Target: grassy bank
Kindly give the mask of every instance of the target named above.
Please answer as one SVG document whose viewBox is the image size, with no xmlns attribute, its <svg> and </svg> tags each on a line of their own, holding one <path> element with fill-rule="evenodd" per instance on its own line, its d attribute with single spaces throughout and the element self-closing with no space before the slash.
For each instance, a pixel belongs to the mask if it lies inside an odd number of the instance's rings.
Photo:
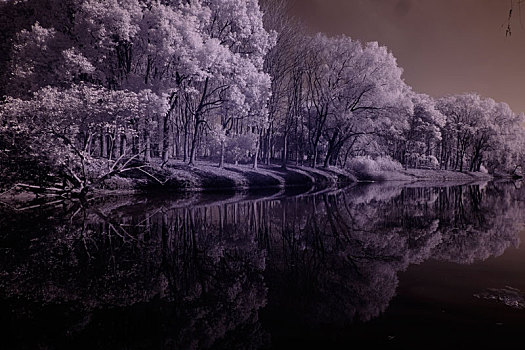
<svg viewBox="0 0 525 350">
<path fill-rule="evenodd" d="M 490 174 L 475 172 L 460 172 L 440 170 L 404 169 L 397 169 L 376 171 L 356 172 L 356 176 L 349 172 L 335 167 L 315 169 L 303 166 L 288 166 L 285 170 L 279 165 L 260 165 L 258 169 L 254 169 L 249 165 L 227 165 L 223 168 L 219 168 L 216 163 L 198 161 L 194 167 L 180 161 L 173 160 L 163 165 L 158 161 L 153 161 L 147 169 L 147 173 L 137 170 L 126 172 L 119 176 L 115 176 L 103 182 L 94 192 L 96 197 L 112 194 L 162 193 L 209 192 L 234 192 L 250 190 L 279 189 L 297 187 L 307 187 L 312 190 L 329 189 L 361 181 L 387 182 L 408 184 L 422 182 L 429 186 L 452 182 L 462 184 L 488 181 L 493 178 Z M 59 200 L 64 198 L 52 194 L 36 193 L 19 188 L 0 195 L 0 203 L 28 203 L 36 199 L 47 200 L 55 198 Z"/>
<path fill-rule="evenodd" d="M 290 187 L 295 186 L 312 186 L 323 188 L 356 182 L 356 178 L 350 173 L 337 168 L 319 169 L 297 166 L 290 166 L 285 169 L 277 165 L 260 165 L 257 170 L 248 165 L 227 165 L 223 168 L 219 168 L 215 163 L 201 161 L 192 166 L 180 161 L 170 161 L 162 167 L 160 163 L 153 163 L 148 175 L 139 171 L 126 172 L 125 177 L 115 177 L 106 181 L 102 186 L 102 190 L 129 190 L 146 191 L 158 189 L 183 192 L 190 191 L 219 191 Z"/>
<path fill-rule="evenodd" d="M 328 188 L 356 182 L 394 182 L 411 183 L 424 182 L 429 185 L 451 182 L 464 184 L 489 181 L 493 179 L 492 175 L 480 172 L 462 172 L 443 170 L 407 169 L 384 170 L 375 172 L 357 173 L 352 173 L 336 167 L 324 168 L 314 168 L 303 166 L 289 166 L 285 169 L 278 165 L 260 165 L 258 169 L 254 169 L 249 165 L 228 165 L 220 169 L 215 163 L 200 161 L 194 167 L 179 161 L 171 161 L 161 169 L 160 164 L 152 164 L 152 173 L 156 179 L 139 172 L 133 172 L 127 173 L 126 178 L 116 178 L 106 181 L 103 190 L 137 190 L 143 192 L 154 190 L 165 190 L 182 192 L 199 191 L 222 191 L 251 190 L 269 188 L 283 188 L 296 186 L 311 187 L 318 189 Z"/>
<path fill-rule="evenodd" d="M 358 174 L 357 178 L 361 181 L 401 181 L 406 182 L 417 181 L 440 182 L 465 182 L 488 181 L 492 180 L 493 176 L 489 174 L 481 172 L 462 172 L 445 170 L 415 169 L 399 169 L 401 170 L 396 170 L 376 172 L 371 172 L 364 174 Z"/>
</svg>

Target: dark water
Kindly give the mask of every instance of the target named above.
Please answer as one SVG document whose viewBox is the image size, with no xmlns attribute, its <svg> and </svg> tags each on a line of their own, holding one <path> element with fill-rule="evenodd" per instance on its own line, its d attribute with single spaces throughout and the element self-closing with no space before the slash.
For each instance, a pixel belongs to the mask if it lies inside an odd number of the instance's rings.
<svg viewBox="0 0 525 350">
<path fill-rule="evenodd" d="M 267 193 L 263 199 L 255 195 L 228 195 L 162 196 L 103 200 L 84 207 L 71 203 L 19 213 L 5 212 L 0 213 L 0 348 L 11 349 L 173 349 L 343 348 L 379 344 L 394 348 L 472 345 L 522 345 L 525 322 L 525 251 L 519 248 L 525 219 L 525 191 L 515 184 L 498 184 L 440 187 L 398 187 L 391 185 L 361 185 L 326 193 Z"/>
</svg>

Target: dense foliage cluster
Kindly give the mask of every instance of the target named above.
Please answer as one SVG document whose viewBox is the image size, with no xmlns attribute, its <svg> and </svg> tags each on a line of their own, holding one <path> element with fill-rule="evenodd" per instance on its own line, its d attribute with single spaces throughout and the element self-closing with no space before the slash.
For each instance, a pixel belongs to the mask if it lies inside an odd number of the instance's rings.
<svg viewBox="0 0 525 350">
<path fill-rule="evenodd" d="M 402 71 L 391 52 L 375 43 L 362 43 L 345 36 L 332 37 L 307 33 L 298 21 L 288 15 L 285 2 L 248 0 L 23 0 L 0 2 L 0 97 L 0 173 L 6 185 L 27 179 L 41 183 L 62 181 L 72 188 L 84 191 L 106 179 L 129 169 L 145 170 L 142 166 L 157 158 L 165 164 L 172 159 L 181 159 L 193 165 L 197 157 L 217 160 L 222 167 L 225 162 L 252 161 L 255 168 L 259 159 L 289 163 L 346 167 L 349 161 L 358 156 L 374 158 L 387 156 L 407 167 L 427 167 L 457 170 L 514 172 L 522 164 L 525 147 L 524 116 L 512 112 L 508 105 L 472 94 L 445 97 L 437 100 L 415 92 L 402 80 Z"/>
</svg>

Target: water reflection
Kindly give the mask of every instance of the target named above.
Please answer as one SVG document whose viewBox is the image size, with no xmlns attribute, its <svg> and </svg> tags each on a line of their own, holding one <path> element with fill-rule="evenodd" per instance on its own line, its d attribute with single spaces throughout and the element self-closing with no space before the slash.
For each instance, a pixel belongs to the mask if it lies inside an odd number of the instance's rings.
<svg viewBox="0 0 525 350">
<path fill-rule="evenodd" d="M 94 348 L 253 348 L 270 347 L 278 325 L 286 327 L 292 324 L 303 331 L 321 326 L 340 327 L 373 319 L 385 311 L 396 292 L 399 271 L 432 258 L 466 265 L 502 254 L 509 247 L 519 245 L 518 233 L 525 207 L 521 199 L 523 190 L 502 184 L 434 188 L 363 185 L 327 193 L 272 197 L 264 199 L 231 197 L 139 198 L 105 200 L 86 207 L 70 204 L 58 208 L 34 211 L 30 215 L 3 215 L 0 221 L 1 266 L 0 287 L 2 323 L 12 347 L 69 347 Z"/>
</svg>

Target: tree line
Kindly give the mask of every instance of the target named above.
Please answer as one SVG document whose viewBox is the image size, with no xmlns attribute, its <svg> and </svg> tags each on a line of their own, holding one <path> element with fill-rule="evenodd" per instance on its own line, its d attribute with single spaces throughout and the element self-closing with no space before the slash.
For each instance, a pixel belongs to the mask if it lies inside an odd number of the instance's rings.
<svg viewBox="0 0 525 350">
<path fill-rule="evenodd" d="M 375 43 L 363 43 L 343 35 L 331 37 L 321 33 L 311 33 L 289 11 L 285 0 L 28 0 L 0 2 L 0 45 L 2 53 L 0 57 L 0 158 L 6 183 L 25 178 L 44 181 L 50 175 L 57 175 L 81 190 L 130 169 L 147 172 L 147 165 L 153 161 L 163 166 L 176 158 L 195 166 L 196 159 L 214 160 L 223 168 L 226 163 L 251 162 L 256 169 L 259 162 L 316 166 L 345 166 L 354 157 L 389 157 L 407 167 L 425 167 L 463 171 L 514 171 L 522 164 L 525 147 L 524 116 L 513 112 L 508 105 L 471 93 L 436 99 L 413 91 L 402 78 L 402 71 L 390 50 Z"/>
</svg>

